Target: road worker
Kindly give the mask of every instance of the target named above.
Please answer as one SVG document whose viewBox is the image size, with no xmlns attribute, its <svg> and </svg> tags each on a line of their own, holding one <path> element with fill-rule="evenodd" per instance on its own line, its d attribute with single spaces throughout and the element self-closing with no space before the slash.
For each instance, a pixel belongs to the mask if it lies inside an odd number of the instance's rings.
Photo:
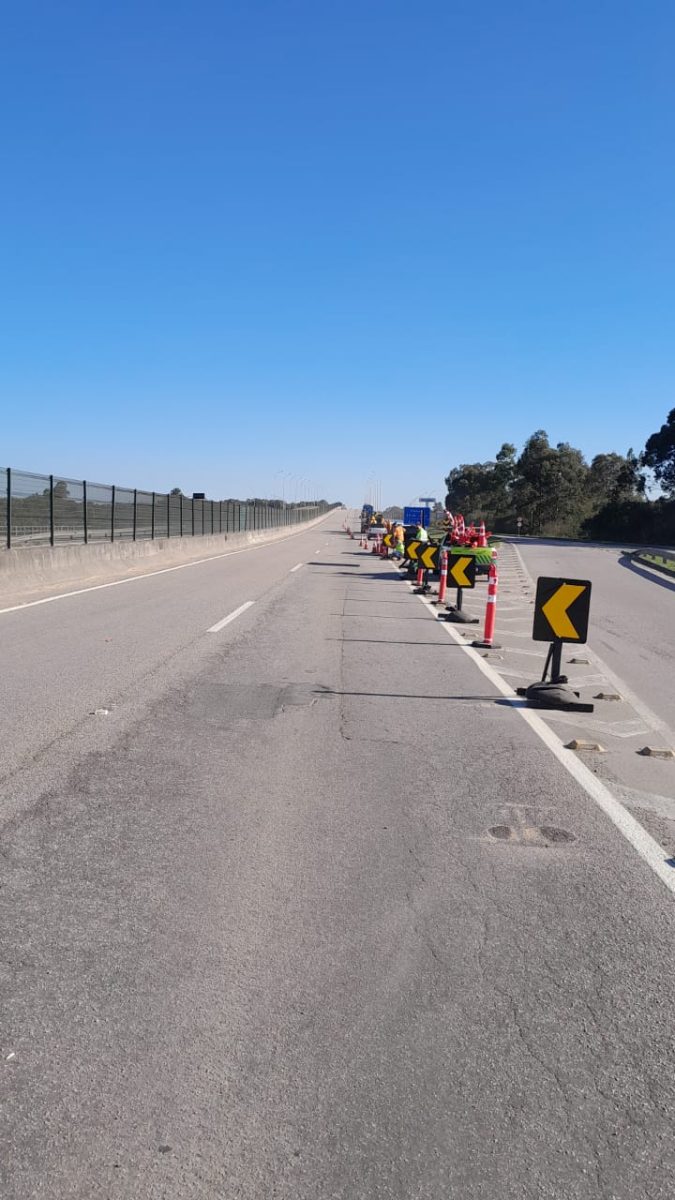
<svg viewBox="0 0 675 1200">
<path fill-rule="evenodd" d="M 403 525 L 399 522 L 394 522 L 392 530 L 392 535 L 394 546 L 392 553 L 392 558 L 403 559 L 405 550 L 404 543 L 404 530 Z"/>
</svg>

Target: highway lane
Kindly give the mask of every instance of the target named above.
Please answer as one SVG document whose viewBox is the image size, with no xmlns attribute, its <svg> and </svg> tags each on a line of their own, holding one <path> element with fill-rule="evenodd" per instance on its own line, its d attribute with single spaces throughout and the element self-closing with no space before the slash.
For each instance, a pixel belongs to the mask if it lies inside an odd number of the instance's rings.
<svg viewBox="0 0 675 1200">
<path fill-rule="evenodd" d="M 49 749 L 42 753 L 42 794 L 4 827 L 0 844 L 2 875 L 0 1184 L 9 1200 L 38 1196 L 320 1200 L 546 1199 L 670 1200 L 673 1174 L 673 895 L 387 564 L 377 562 L 335 533 L 329 551 L 278 579 L 238 621 L 193 641 L 118 697 L 117 725 L 93 724 L 82 747 L 68 738 L 70 765 L 55 784 Z M 152 618 L 163 627 L 186 612 L 180 571 Z M 238 601 L 259 579 L 255 554 L 240 557 Z M 141 606 L 119 613 L 119 628 L 147 620 Z M 92 593 L 79 616 L 85 629 L 99 601 Z M 201 612 L 201 629 L 218 614 L 212 598 Z M 24 785 L 39 768 L 24 764 Z M 27 657 L 37 631 L 24 635 Z"/>
<path fill-rule="evenodd" d="M 593 585 L 589 643 L 616 673 L 625 680 L 634 692 L 675 731 L 675 582 L 631 562 L 622 550 L 581 545 L 544 542 L 515 542 L 533 579 L 540 575 L 561 576 L 590 579 Z"/>
<path fill-rule="evenodd" d="M 314 558 L 315 551 L 325 553 L 346 515 L 341 512 L 311 529 L 282 540 L 167 571 L 158 571 L 126 581 L 64 596 L 52 603 L 29 605 L 12 612 L 0 612 L 0 645 L 5 703 L 0 707 L 0 743 L 3 749 L 0 770 L 0 819 L 6 806 L 21 803 L 23 786 L 15 773 L 66 738 L 80 736 L 80 752 L 89 737 L 98 745 L 101 731 L 91 731 L 96 710 L 123 708 L 139 696 L 144 700 L 167 664 L 178 671 L 180 658 L 188 670 L 193 656 L 199 658 L 217 652 L 203 633 L 246 602 L 258 600 L 283 583 L 289 570 L 299 562 Z"/>
</svg>

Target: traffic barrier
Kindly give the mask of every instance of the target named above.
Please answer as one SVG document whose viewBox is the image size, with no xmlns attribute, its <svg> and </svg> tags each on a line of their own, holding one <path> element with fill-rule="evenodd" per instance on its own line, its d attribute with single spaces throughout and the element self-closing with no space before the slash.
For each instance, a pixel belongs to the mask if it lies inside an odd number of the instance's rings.
<svg viewBox="0 0 675 1200">
<path fill-rule="evenodd" d="M 496 649 L 500 648 L 494 642 L 494 637 L 498 588 L 498 572 L 497 567 L 494 562 L 489 568 L 488 577 L 488 589 L 483 640 L 473 641 L 472 646 L 490 649 Z"/>
</svg>

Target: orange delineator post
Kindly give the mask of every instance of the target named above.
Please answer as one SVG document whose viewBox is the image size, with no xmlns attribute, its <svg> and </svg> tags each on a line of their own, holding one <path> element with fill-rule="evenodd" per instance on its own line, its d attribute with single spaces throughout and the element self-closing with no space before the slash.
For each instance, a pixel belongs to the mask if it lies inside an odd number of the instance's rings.
<svg viewBox="0 0 675 1200">
<path fill-rule="evenodd" d="M 417 572 L 416 582 L 417 586 L 422 586 L 424 579 L 424 569 L 420 566 Z"/>
<path fill-rule="evenodd" d="M 439 606 L 444 602 L 447 588 L 448 558 L 448 554 L 445 550 L 441 552 L 440 563 L 440 578 L 437 603 Z"/>
<path fill-rule="evenodd" d="M 492 563 L 489 568 L 488 581 L 488 590 L 483 641 L 475 641 L 473 645 L 489 649 L 494 648 L 494 637 L 496 618 L 496 611 L 498 587 L 498 572 L 496 564 Z"/>
</svg>

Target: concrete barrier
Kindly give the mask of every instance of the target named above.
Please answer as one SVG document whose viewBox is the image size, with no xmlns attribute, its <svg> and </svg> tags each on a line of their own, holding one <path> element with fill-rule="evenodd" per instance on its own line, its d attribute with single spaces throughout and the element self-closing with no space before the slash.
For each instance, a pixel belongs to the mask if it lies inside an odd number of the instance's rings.
<svg viewBox="0 0 675 1200">
<path fill-rule="evenodd" d="M 0 600 L 7 603 L 19 594 L 42 592 L 51 587 L 85 587 L 230 553 L 250 546 L 279 541 L 310 529 L 328 518 L 329 512 L 303 524 L 274 529 L 185 537 L 149 539 L 108 543 L 73 544 L 51 547 L 20 548 L 0 551 Z"/>
</svg>

